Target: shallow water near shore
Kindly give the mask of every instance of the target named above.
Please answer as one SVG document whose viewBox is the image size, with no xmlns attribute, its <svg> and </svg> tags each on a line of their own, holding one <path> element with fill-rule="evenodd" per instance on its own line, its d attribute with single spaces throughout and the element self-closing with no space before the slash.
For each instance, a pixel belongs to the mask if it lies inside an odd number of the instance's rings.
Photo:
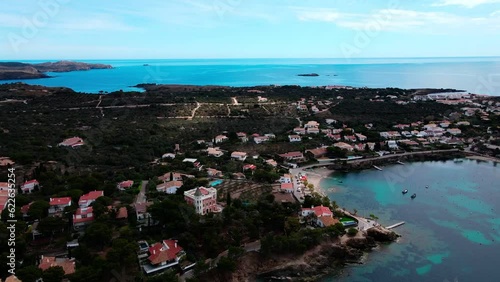
<svg viewBox="0 0 500 282">
<path fill-rule="evenodd" d="M 348 173 L 335 172 L 328 178 L 322 179 L 321 185 L 332 200 L 351 211 L 356 209 L 358 214 L 367 217 L 371 214 L 376 215 L 382 225 L 387 226 L 403 221 L 407 223 L 394 230 L 402 236 L 398 242 L 382 246 L 368 255 L 363 265 L 348 266 L 342 273 L 324 278 L 320 281 L 396 281 L 497 281 L 500 274 L 498 263 L 500 251 L 500 166 L 491 162 L 481 162 L 470 160 L 459 162 L 421 162 L 402 165 L 391 165 L 383 167 L 383 171 L 371 170 Z M 400 192 L 405 189 L 410 190 L 405 196 Z M 409 197 L 414 193 L 418 194 L 414 200 Z"/>
</svg>

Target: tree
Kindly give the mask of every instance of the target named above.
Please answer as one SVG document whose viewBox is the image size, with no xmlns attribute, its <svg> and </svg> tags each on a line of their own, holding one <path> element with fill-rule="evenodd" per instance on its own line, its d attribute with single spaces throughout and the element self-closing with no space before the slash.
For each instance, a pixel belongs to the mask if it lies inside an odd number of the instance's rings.
<svg viewBox="0 0 500 282">
<path fill-rule="evenodd" d="M 348 236 L 352 236 L 351 237 L 355 236 L 358 232 L 359 231 L 355 228 L 351 228 L 353 227 L 349 228 L 347 232 Z"/>
<path fill-rule="evenodd" d="M 40 220 L 48 215 L 48 213 L 49 203 L 45 201 L 41 200 L 37 201 L 36 201 L 29 207 L 28 214 L 31 218 Z"/>
<path fill-rule="evenodd" d="M 231 204 L 231 199 L 230 192 L 227 192 L 226 199 L 226 205 L 229 207 Z"/>
<path fill-rule="evenodd" d="M 25 267 L 24 267 L 16 271 L 16 276 L 22 281 L 35 281 L 38 279 L 42 277 L 42 270 L 36 266 L 34 265 L 30 265 Z"/>
<path fill-rule="evenodd" d="M 118 271 L 123 268 L 126 269 L 132 269 L 136 262 L 136 255 L 137 245 L 134 241 L 130 241 L 126 239 L 118 238 L 113 241 L 111 250 L 107 253 L 106 258 L 109 264 L 109 268 Z"/>
<path fill-rule="evenodd" d="M 298 217 L 288 217 L 285 222 L 284 227 L 285 234 L 289 236 L 289 235 L 300 230 L 300 223 Z"/>
<path fill-rule="evenodd" d="M 38 227 L 38 231 L 45 235 L 50 234 L 55 234 L 55 233 L 63 231 L 65 226 L 67 225 L 65 221 L 60 217 L 56 217 L 50 216 L 40 220 Z"/>
<path fill-rule="evenodd" d="M 44 282 L 60 282 L 63 278 L 65 274 L 64 269 L 60 266 L 53 266 L 44 271 L 43 272 L 42 277 Z"/>
<path fill-rule="evenodd" d="M 111 228 L 107 224 L 99 222 L 95 222 L 88 226 L 88 227 L 83 238 L 86 243 L 90 246 L 95 246 L 101 249 L 108 244 L 111 240 L 112 236 L 112 232 Z"/>
</svg>

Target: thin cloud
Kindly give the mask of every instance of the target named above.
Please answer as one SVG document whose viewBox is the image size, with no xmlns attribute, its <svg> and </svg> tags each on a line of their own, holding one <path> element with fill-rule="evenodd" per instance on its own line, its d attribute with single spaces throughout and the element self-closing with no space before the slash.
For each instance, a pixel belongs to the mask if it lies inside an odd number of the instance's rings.
<svg viewBox="0 0 500 282">
<path fill-rule="evenodd" d="M 462 6 L 468 8 L 473 8 L 480 5 L 487 4 L 500 3 L 500 0 L 441 0 L 441 1 L 432 5 L 433 6 Z"/>
<path fill-rule="evenodd" d="M 304 9 L 300 9 L 294 8 L 297 18 L 302 21 L 312 21 L 329 22 L 341 27 L 356 30 L 362 30 L 372 28 L 387 31 L 400 31 L 415 30 L 421 32 L 426 32 L 435 33 L 441 29 L 448 31 L 454 28 L 476 28 L 479 26 L 486 27 L 490 30 L 500 25 L 500 19 L 493 14 L 485 17 L 468 17 L 455 15 L 450 13 L 438 12 L 424 12 L 411 10 L 395 9 L 383 9 L 368 13 L 363 14 L 359 13 L 341 13 L 336 10 Z"/>
</svg>

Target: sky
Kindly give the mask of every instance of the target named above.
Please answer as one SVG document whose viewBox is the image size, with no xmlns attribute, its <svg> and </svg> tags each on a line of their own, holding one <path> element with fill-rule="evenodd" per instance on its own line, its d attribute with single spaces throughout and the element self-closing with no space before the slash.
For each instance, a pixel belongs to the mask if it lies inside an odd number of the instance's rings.
<svg viewBox="0 0 500 282">
<path fill-rule="evenodd" d="M 18 1 L 0 1 L 0 60 L 87 59 L 161 59 L 202 58 L 351 58 L 500 56 L 500 0 L 351 0 L 157 0 L 84 0 L 22 0 Z"/>
</svg>

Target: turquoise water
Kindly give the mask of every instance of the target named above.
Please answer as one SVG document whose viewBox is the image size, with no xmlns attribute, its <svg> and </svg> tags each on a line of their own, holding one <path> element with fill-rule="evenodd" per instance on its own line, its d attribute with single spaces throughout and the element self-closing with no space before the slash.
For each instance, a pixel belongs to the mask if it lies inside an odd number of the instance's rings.
<svg viewBox="0 0 500 282">
<path fill-rule="evenodd" d="M 85 71 L 65 73 L 49 73 L 53 78 L 29 80 L 15 80 L 48 86 L 65 86 L 81 92 L 94 93 L 101 91 L 139 90 L 130 86 L 142 83 L 243 86 L 268 85 L 295 85 L 308 86 L 331 85 L 343 85 L 359 87 L 442 88 L 453 88 L 465 90 L 474 93 L 500 96 L 500 57 L 484 57 L 480 58 L 407 58 L 385 59 L 224 59 L 198 60 L 97 60 L 85 62 L 111 64 L 115 69 Z M 318 73 L 320 77 L 302 77 L 296 75 L 304 73 Z M 38 61 L 25 61 L 33 63 Z M 14 81 L 2 81 L 5 83 Z"/>
<path fill-rule="evenodd" d="M 336 193 L 329 193 L 330 198 L 349 210 L 357 209 L 359 215 L 368 216 L 372 213 L 379 217 L 379 222 L 386 226 L 402 221 L 407 223 L 394 230 L 402 235 L 398 242 L 382 246 L 375 251 L 368 254 L 363 265 L 348 266 L 340 276 L 326 277 L 322 281 L 489 281 L 500 281 L 500 268 L 498 264 L 500 253 L 500 169 L 495 163 L 467 160 L 461 163 L 449 162 L 424 162 L 401 165 L 385 166 L 383 171 L 371 170 L 349 173 L 333 173 L 331 177 L 322 181 L 321 186 L 331 191 L 335 188 Z M 409 199 L 412 193 L 418 194 L 414 200 Z M 410 190 L 405 196 L 400 192 L 405 189 Z"/>
<path fill-rule="evenodd" d="M 223 181 L 224 180 L 219 179 L 217 180 L 213 180 L 215 181 L 210 182 L 209 186 L 212 187 L 214 187 L 221 184 Z"/>
</svg>

